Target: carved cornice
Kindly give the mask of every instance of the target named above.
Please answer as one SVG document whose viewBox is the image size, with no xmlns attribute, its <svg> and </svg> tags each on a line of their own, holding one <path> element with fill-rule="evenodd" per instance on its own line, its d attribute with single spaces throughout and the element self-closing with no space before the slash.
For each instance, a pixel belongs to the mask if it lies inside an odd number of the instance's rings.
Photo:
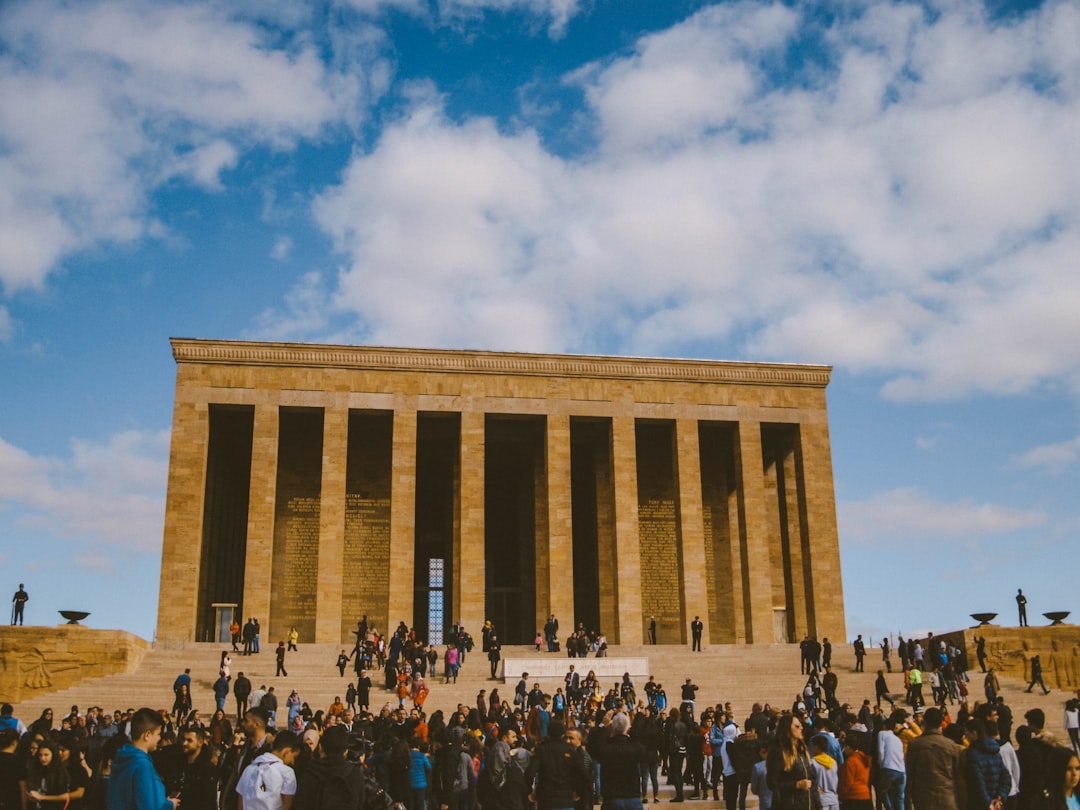
<svg viewBox="0 0 1080 810">
<path fill-rule="evenodd" d="M 701 360 L 425 349 L 240 341 L 225 341 L 173 338 L 171 342 L 176 363 L 292 367 L 335 368 L 395 372 L 420 372 L 612 379 L 825 388 L 829 383 L 831 366 Z"/>
</svg>

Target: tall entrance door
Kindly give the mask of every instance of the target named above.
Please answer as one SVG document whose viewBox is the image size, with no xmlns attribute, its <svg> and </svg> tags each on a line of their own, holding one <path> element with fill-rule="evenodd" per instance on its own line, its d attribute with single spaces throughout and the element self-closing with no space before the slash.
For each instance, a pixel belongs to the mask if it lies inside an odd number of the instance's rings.
<svg viewBox="0 0 1080 810">
<path fill-rule="evenodd" d="M 526 644 L 533 641 L 536 631 L 536 573 L 537 513 L 545 504 L 538 503 L 543 497 L 545 420 L 541 417 L 497 417 L 488 415 L 485 430 L 485 614 L 493 623 L 500 642 L 504 644 Z"/>
<path fill-rule="evenodd" d="M 419 413 L 417 425 L 417 448 L 415 514 L 415 541 L 413 626 L 419 638 L 437 644 L 443 643 L 452 620 L 451 613 L 453 573 L 452 569 L 457 467 L 460 437 L 460 420 L 458 415 Z"/>
</svg>

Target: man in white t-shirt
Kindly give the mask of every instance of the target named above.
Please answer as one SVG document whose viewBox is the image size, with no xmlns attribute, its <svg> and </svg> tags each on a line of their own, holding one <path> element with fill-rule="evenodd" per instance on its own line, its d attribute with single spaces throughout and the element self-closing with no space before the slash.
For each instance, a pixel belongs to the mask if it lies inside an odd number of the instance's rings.
<svg viewBox="0 0 1080 810">
<path fill-rule="evenodd" d="M 290 810 L 297 788 L 297 782 L 292 766 L 301 751 L 302 739 L 294 733 L 286 731 L 278 734 L 274 742 L 272 750 L 257 757 L 243 772 L 236 787 L 239 800 L 238 810 Z"/>
</svg>

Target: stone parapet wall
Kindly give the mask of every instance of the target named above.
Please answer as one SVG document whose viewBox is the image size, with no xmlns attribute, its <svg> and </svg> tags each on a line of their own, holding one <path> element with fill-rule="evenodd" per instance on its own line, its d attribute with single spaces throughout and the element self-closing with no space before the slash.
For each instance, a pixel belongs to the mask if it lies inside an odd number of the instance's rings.
<svg viewBox="0 0 1080 810">
<path fill-rule="evenodd" d="M 149 647 L 148 642 L 126 631 L 93 629 L 79 625 L 61 625 L 56 627 L 34 626 L 0 627 L 0 702 L 20 703 L 46 693 L 68 688 L 88 679 L 135 671 Z"/>
<path fill-rule="evenodd" d="M 633 657 L 569 658 L 564 655 L 553 655 L 549 657 L 506 658 L 502 660 L 503 667 L 501 673 L 508 686 L 515 686 L 522 673 L 528 672 L 530 684 L 543 680 L 548 691 L 553 693 L 563 680 L 573 665 L 582 679 L 591 671 L 599 678 L 607 680 L 618 679 L 625 673 L 629 673 L 632 678 L 645 678 L 651 673 L 648 657 Z"/>
<path fill-rule="evenodd" d="M 999 675 L 1026 681 L 1030 679 L 1030 660 L 1035 655 L 1040 655 L 1043 669 L 1043 679 L 1048 689 L 1055 690 L 1074 691 L 1080 688 L 1080 626 L 1069 624 L 1033 627 L 1006 627 L 987 625 L 937 635 L 966 650 L 970 672 L 975 673 L 979 671 L 976 655 L 976 637 L 986 638 L 987 667 L 993 667 Z"/>
</svg>

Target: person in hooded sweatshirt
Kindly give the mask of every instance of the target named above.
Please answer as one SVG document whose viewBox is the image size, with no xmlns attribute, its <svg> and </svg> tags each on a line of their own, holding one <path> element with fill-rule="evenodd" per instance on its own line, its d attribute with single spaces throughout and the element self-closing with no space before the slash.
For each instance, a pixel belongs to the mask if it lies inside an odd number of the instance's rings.
<svg viewBox="0 0 1080 810">
<path fill-rule="evenodd" d="M 839 766 L 836 761 L 828 752 L 829 744 L 824 735 L 817 735 L 811 739 L 811 750 L 814 768 L 817 773 L 816 784 L 819 794 L 820 803 L 822 810 L 828 810 L 839 807 L 839 802 L 837 790 Z"/>
<path fill-rule="evenodd" d="M 149 708 L 144 707 L 135 712 L 130 721 L 131 742 L 124 744 L 113 759 L 107 790 L 107 810 L 174 810 L 180 803 L 179 799 L 167 798 L 165 788 L 151 761 L 150 754 L 157 749 L 164 723 L 160 714 Z"/>
</svg>

